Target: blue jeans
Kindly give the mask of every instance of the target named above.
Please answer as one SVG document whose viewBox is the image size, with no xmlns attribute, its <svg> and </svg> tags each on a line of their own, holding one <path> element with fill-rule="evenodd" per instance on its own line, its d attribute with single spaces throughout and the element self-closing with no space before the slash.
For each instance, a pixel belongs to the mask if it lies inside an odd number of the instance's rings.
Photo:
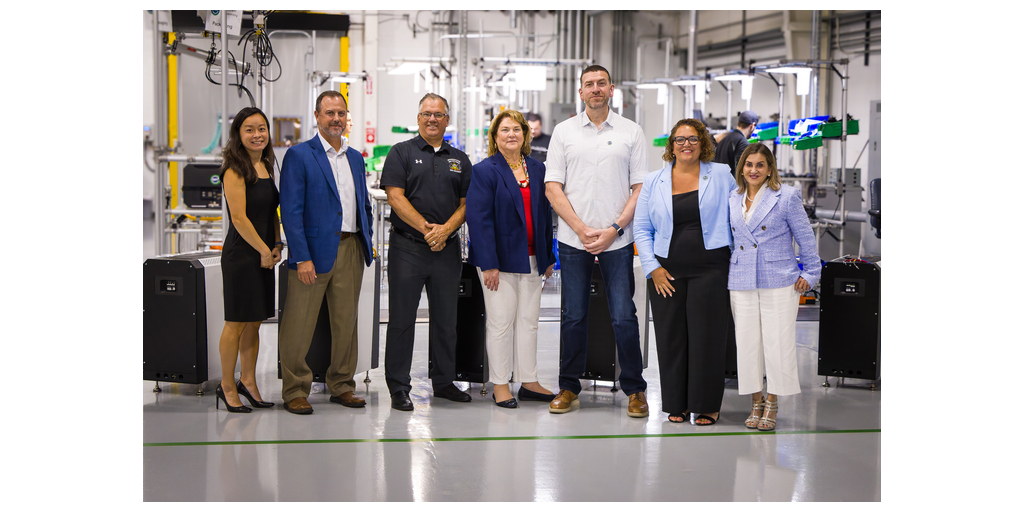
<svg viewBox="0 0 1024 512">
<path fill-rule="evenodd" d="M 596 256 L 560 242 L 558 246 L 562 285 L 561 306 L 562 321 L 560 330 L 561 352 L 559 387 L 577 394 L 581 391 L 580 377 L 586 368 L 588 321 L 591 294 L 590 285 Z M 633 270 L 633 247 L 630 245 L 616 250 L 603 252 L 597 255 L 604 282 L 620 368 L 619 383 L 624 393 L 628 395 L 646 390 L 647 385 L 642 376 L 642 360 L 639 336 L 639 327 L 633 297 L 635 286 Z"/>
</svg>

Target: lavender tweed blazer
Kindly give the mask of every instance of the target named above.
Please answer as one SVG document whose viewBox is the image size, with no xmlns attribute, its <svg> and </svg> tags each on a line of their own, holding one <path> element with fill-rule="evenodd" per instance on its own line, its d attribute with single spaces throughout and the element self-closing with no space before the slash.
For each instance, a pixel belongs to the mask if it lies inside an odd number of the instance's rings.
<svg viewBox="0 0 1024 512">
<path fill-rule="evenodd" d="M 729 216 L 734 242 L 734 246 L 730 261 L 728 283 L 728 290 L 744 290 L 780 288 L 794 285 L 800 276 L 812 287 L 820 280 L 821 268 L 815 237 L 806 213 L 798 189 L 783 184 L 779 191 L 767 189 L 752 214 L 749 223 L 743 220 L 744 196 L 737 190 L 729 195 Z M 799 269 L 793 246 L 793 239 L 798 243 L 804 270 Z"/>
</svg>

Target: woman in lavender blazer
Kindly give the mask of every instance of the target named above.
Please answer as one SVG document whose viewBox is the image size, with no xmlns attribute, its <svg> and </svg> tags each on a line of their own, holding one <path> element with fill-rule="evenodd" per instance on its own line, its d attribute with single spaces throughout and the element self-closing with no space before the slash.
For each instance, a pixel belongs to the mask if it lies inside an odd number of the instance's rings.
<svg viewBox="0 0 1024 512">
<path fill-rule="evenodd" d="M 775 429 L 778 407 L 777 396 L 799 394 L 795 340 L 796 320 L 800 295 L 814 286 L 820 277 L 821 267 L 814 236 L 798 190 L 781 183 L 773 154 L 767 146 L 757 143 L 747 147 L 740 157 L 735 177 L 738 188 L 729 197 L 729 215 L 734 244 L 729 267 L 728 287 L 736 330 L 738 385 L 739 394 L 752 394 L 752 411 L 745 423 L 746 427 L 766 431 Z M 794 238 L 799 246 L 803 270 L 799 269 L 793 246 Z M 762 397 L 762 384 L 767 372 L 767 399 Z"/>
</svg>

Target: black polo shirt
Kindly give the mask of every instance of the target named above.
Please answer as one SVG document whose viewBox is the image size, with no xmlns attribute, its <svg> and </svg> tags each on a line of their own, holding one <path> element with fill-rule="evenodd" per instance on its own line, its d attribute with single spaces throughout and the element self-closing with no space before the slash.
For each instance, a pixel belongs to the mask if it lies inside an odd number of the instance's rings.
<svg viewBox="0 0 1024 512">
<path fill-rule="evenodd" d="M 721 140 L 715 148 L 715 155 L 712 161 L 718 163 L 728 164 L 734 175 L 740 157 L 749 144 L 747 139 L 739 129 L 735 129 Z"/>
<path fill-rule="evenodd" d="M 405 189 L 405 196 L 416 210 L 430 223 L 441 224 L 447 221 L 460 206 L 460 200 L 466 196 L 470 184 L 472 165 L 467 155 L 444 141 L 437 152 L 418 134 L 412 139 L 393 145 L 385 160 L 381 175 L 381 187 L 393 186 Z M 413 228 L 394 213 L 390 218 L 392 226 L 413 236 L 421 236 L 419 230 Z"/>
<path fill-rule="evenodd" d="M 529 156 L 541 162 L 545 162 L 547 153 L 548 146 L 550 142 L 550 135 L 542 133 L 538 136 L 530 141 L 531 153 Z"/>
</svg>

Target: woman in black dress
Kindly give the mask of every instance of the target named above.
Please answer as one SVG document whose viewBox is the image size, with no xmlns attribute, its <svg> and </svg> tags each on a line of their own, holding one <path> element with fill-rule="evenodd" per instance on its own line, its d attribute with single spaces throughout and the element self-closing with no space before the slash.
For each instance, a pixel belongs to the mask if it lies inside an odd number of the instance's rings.
<svg viewBox="0 0 1024 512">
<path fill-rule="evenodd" d="M 695 425 L 712 425 L 718 420 L 724 389 L 726 351 L 731 323 L 730 301 L 727 283 L 732 240 L 728 216 L 728 194 L 737 186 L 727 165 L 710 162 L 714 156 L 712 139 L 702 123 L 694 118 L 678 121 L 671 133 L 663 159 L 669 163 L 666 167 L 647 176 L 639 194 L 634 221 L 634 234 L 641 263 L 647 275 L 660 370 L 663 410 L 669 414 L 669 422 L 684 422 L 688 412 L 698 413 Z"/>
<path fill-rule="evenodd" d="M 274 156 L 267 117 L 257 108 L 247 107 L 238 112 L 232 123 L 228 142 L 223 151 L 222 180 L 231 223 L 226 234 L 221 261 L 223 284 L 225 323 L 219 346 L 222 369 L 222 380 L 216 391 L 218 401 L 224 401 L 229 412 L 251 412 L 251 408 L 244 406 L 239 395 L 245 396 L 253 407 L 272 407 L 274 403 L 262 401 L 254 379 L 259 346 L 258 330 L 263 320 L 273 316 L 275 283 L 272 269 L 281 258 L 280 226 L 277 211 L 279 194 L 272 178 Z M 234 376 L 236 358 L 240 358 L 240 380 L 236 383 Z"/>
</svg>

